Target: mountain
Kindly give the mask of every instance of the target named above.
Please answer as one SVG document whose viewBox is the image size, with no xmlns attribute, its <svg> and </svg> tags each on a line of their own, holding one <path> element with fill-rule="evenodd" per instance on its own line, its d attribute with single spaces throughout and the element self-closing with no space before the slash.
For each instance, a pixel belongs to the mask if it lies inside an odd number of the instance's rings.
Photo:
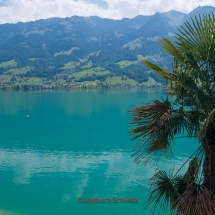
<svg viewBox="0 0 215 215">
<path fill-rule="evenodd" d="M 169 25 L 173 27 L 173 28 L 177 28 L 180 24 L 182 24 L 186 15 L 185 13 L 180 12 L 172 10 L 168 12 L 161 13 L 161 16 L 166 17 L 166 19 Z"/>
<path fill-rule="evenodd" d="M 137 33 L 145 38 L 150 37 L 157 37 L 166 36 L 169 32 L 174 33 L 175 29 L 169 24 L 167 19 L 166 17 L 161 15 L 160 13 L 157 13 L 151 17 L 151 19 L 142 26 L 139 29 Z"/>
<path fill-rule="evenodd" d="M 192 11 L 184 17 L 183 21 L 190 20 L 191 17 L 198 16 L 200 14 L 210 14 L 215 13 L 215 8 L 211 6 L 200 6 L 198 7 Z"/>
<path fill-rule="evenodd" d="M 98 67 L 117 75 L 124 75 L 139 81 L 147 80 L 148 74 L 147 69 L 139 62 L 141 58 L 148 58 L 159 63 L 162 66 L 171 69 L 171 61 L 166 58 L 164 53 L 160 49 L 158 39 L 163 36 L 171 38 L 182 23 L 197 14 L 210 13 L 215 12 L 215 8 L 210 6 L 206 6 L 197 8 L 188 14 L 186 14 L 176 11 L 171 11 L 163 13 L 156 13 L 150 16 L 140 15 L 132 19 L 126 18 L 119 20 L 106 19 L 95 16 L 87 17 L 74 16 L 67 18 L 53 18 L 31 22 L 11 24 L 4 24 L 0 25 L 0 79 L 5 75 L 10 75 L 16 78 L 25 77 L 52 77 L 68 70 L 80 71 L 91 68 L 92 70 Z M 123 64 L 124 61 L 128 61 L 126 65 Z"/>
</svg>

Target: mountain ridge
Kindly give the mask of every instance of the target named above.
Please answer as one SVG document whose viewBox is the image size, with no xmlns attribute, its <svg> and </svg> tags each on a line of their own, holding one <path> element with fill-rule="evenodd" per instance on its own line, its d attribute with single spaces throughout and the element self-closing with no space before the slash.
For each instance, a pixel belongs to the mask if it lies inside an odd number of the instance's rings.
<svg viewBox="0 0 215 215">
<path fill-rule="evenodd" d="M 44 77 L 49 78 L 67 70 L 82 71 L 87 68 L 93 69 L 98 67 L 113 74 L 121 76 L 125 75 L 140 82 L 147 79 L 150 76 L 156 79 L 142 64 L 139 64 L 140 60 L 144 58 L 149 59 L 168 69 L 171 69 L 171 61 L 166 58 L 166 54 L 161 51 L 158 42 L 159 38 L 163 36 L 170 38 L 173 36 L 177 29 L 185 20 L 189 20 L 191 16 L 198 14 L 209 13 L 215 12 L 215 7 L 210 6 L 198 7 L 188 14 L 173 10 L 165 13 L 157 13 L 149 16 L 139 15 L 133 18 L 124 18 L 120 20 L 106 19 L 95 16 L 85 17 L 75 16 L 64 18 L 57 18 L 42 19 L 25 23 L 19 22 L 15 24 L 0 24 L 0 78 L 7 74 L 18 79 L 22 77 Z M 124 66 L 120 62 L 128 61 L 128 65 Z M 15 71 L 21 70 L 21 74 Z M 131 63 L 134 69 L 132 70 Z"/>
</svg>

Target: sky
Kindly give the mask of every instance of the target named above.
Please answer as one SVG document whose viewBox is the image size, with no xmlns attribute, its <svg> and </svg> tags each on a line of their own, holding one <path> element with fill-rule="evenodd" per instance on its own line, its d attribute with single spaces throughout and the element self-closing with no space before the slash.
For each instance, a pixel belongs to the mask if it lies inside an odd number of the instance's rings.
<svg viewBox="0 0 215 215">
<path fill-rule="evenodd" d="M 171 10 L 182 11 L 180 12 L 189 13 L 194 9 L 199 6 L 215 6 L 215 0 L 0 0 L 0 24 L 6 23 L 10 23 L 25 22 L 54 17 L 70 17 L 75 15 L 82 16 L 98 16 L 104 18 L 118 19 L 127 18 L 132 18 L 138 15 L 152 15 L 158 12 L 167 12 Z"/>
</svg>

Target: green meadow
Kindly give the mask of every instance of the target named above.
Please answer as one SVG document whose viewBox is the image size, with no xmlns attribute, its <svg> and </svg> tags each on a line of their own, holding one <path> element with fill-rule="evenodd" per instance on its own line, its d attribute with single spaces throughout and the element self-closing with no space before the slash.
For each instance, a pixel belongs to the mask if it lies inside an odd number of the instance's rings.
<svg viewBox="0 0 215 215">
<path fill-rule="evenodd" d="M 13 67 L 17 66 L 17 63 L 14 59 L 6 62 L 4 62 L 0 63 L 0 67 L 5 68 L 9 67 Z"/>
</svg>

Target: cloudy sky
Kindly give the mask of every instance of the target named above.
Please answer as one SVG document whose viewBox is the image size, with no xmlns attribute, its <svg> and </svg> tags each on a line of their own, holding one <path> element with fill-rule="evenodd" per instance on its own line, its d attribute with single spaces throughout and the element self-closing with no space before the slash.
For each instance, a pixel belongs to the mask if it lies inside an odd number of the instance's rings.
<svg viewBox="0 0 215 215">
<path fill-rule="evenodd" d="M 140 14 L 145 15 L 150 15 L 156 12 L 164 12 L 172 10 L 175 10 L 183 12 L 188 13 L 197 7 L 206 5 L 215 6 L 215 0 L 0 0 L 0 23 L 15 23 L 19 21 L 23 22 L 54 17 L 69 17 L 74 15 L 83 16 L 90 16 L 94 15 L 99 16 L 105 18 L 120 19 L 124 17 L 132 18 Z"/>
</svg>

